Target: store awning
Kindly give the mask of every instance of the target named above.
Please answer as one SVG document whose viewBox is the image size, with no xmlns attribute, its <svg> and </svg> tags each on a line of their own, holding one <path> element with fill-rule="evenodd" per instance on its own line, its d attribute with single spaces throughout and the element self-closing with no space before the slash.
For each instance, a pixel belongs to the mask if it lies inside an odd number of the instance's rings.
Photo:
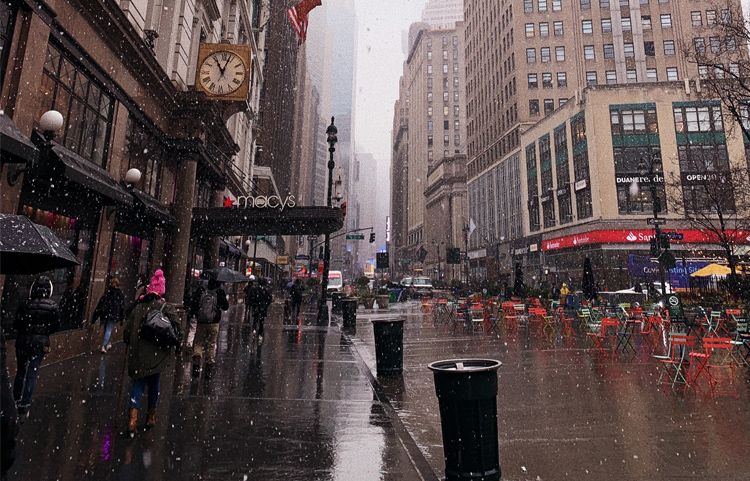
<svg viewBox="0 0 750 481">
<path fill-rule="evenodd" d="M 336 232 L 342 228 L 344 223 L 343 211 L 338 208 L 320 206 L 308 207 L 296 206 L 283 209 L 277 208 L 194 208 L 192 222 L 193 235 L 214 236 L 221 236 L 225 237 L 243 235 L 317 235 Z"/>
<path fill-rule="evenodd" d="M 150 217 L 162 224 L 171 226 L 176 225 L 176 220 L 172 215 L 167 207 L 162 204 L 158 200 L 144 192 L 134 188 L 131 192 L 135 201 L 134 203 L 135 207 L 142 211 L 147 217 Z"/>
<path fill-rule="evenodd" d="M 250 258 L 240 249 L 230 244 L 223 240 L 222 239 L 220 246 L 220 250 L 226 251 L 230 254 L 238 257 L 244 259 Z"/>
<path fill-rule="evenodd" d="M 0 113 L 0 159 L 1 163 L 17 163 L 36 162 L 39 156 L 39 152 L 35 145 L 21 131 L 7 115 Z"/>
</svg>

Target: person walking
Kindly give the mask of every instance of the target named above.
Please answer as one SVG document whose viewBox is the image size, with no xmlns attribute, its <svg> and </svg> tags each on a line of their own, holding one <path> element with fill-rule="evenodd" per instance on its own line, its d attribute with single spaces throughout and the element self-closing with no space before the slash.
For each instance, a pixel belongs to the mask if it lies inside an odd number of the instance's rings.
<svg viewBox="0 0 750 481">
<path fill-rule="evenodd" d="M 151 311 L 162 311 L 170 321 L 178 337 L 180 338 L 179 317 L 172 306 L 167 304 L 162 297 L 165 291 L 165 279 L 162 272 L 160 276 L 155 274 L 144 293 L 127 317 L 124 329 L 124 341 L 128 347 L 127 354 L 128 375 L 133 381 L 129 398 L 129 408 L 127 432 L 131 438 L 137 433 L 138 412 L 144 391 L 148 388 L 148 409 L 145 428 L 149 429 L 155 425 L 155 415 L 159 397 L 161 373 L 171 365 L 175 351 L 179 351 L 179 340 L 176 346 L 166 346 L 140 336 L 141 325 Z"/>
<path fill-rule="evenodd" d="M 221 283 L 213 279 L 209 279 L 208 284 L 205 288 L 201 287 L 194 296 L 192 309 L 196 313 L 197 325 L 193 343 L 193 360 L 192 373 L 193 377 L 199 377 L 203 358 L 205 357 L 205 376 L 210 378 L 215 360 L 216 343 L 222 312 L 228 310 L 229 306 L 226 294 L 221 287 Z"/>
<path fill-rule="evenodd" d="M 304 289 L 301 280 L 298 278 L 296 278 L 290 289 L 291 307 L 291 315 L 294 322 L 298 322 L 299 318 L 301 305 L 303 297 Z"/>
<path fill-rule="evenodd" d="M 252 315 L 252 306 L 254 303 L 253 299 L 255 294 L 254 287 L 255 276 L 249 276 L 247 285 L 243 288 L 245 307 L 243 322 L 249 322 Z"/>
<path fill-rule="evenodd" d="M 58 330 L 60 323 L 60 313 L 57 303 L 51 299 L 53 288 L 51 280 L 45 276 L 40 276 L 32 283 L 29 299 L 20 307 L 13 327 L 17 331 L 16 348 L 17 369 L 13 389 L 13 395 L 18 408 L 18 413 L 22 421 L 28 417 L 31 399 L 38 376 L 38 372 L 44 356 L 50 350 L 50 341 L 49 336 Z"/>
<path fill-rule="evenodd" d="M 262 345 L 264 333 L 264 323 L 267 313 L 268 307 L 272 302 L 273 298 L 272 293 L 265 278 L 258 279 L 258 285 L 254 287 L 251 297 L 253 314 L 253 329 L 252 334 L 255 339 L 257 334 L 258 345 Z"/>
<path fill-rule="evenodd" d="M 116 323 L 123 323 L 124 319 L 124 308 L 125 298 L 120 286 L 118 278 L 112 278 L 107 289 L 100 299 L 95 309 L 91 323 L 94 324 L 99 318 L 105 327 L 103 337 L 101 349 L 101 353 L 106 353 L 111 347 L 110 339 L 114 327 Z"/>
</svg>

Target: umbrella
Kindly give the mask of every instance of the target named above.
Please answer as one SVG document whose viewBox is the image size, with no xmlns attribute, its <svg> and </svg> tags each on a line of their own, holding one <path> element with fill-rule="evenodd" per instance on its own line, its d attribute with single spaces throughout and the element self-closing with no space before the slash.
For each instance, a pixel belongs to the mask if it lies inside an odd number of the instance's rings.
<svg viewBox="0 0 750 481">
<path fill-rule="evenodd" d="M 35 274 L 55 269 L 75 266 L 81 264 L 73 253 L 48 227 L 36 224 L 26 217 L 20 215 L 0 214 L 0 274 L 11 274 L 22 275 Z"/>
<path fill-rule="evenodd" d="M 586 298 L 586 299 L 593 300 L 597 298 L 597 291 L 592 267 L 590 258 L 586 257 L 584 261 L 582 283 L 582 290 Z"/>
<path fill-rule="evenodd" d="M 211 279 L 221 282 L 233 283 L 246 282 L 249 280 L 239 272 L 225 267 L 216 267 L 218 268 L 207 269 L 203 271 L 203 275 Z"/>
<path fill-rule="evenodd" d="M 513 294 L 518 297 L 523 297 L 525 293 L 525 290 L 523 282 L 523 271 L 520 263 L 516 263 L 515 270 L 515 278 L 513 290 Z"/>
<path fill-rule="evenodd" d="M 724 276 L 728 275 L 731 271 L 729 267 L 728 267 L 713 263 L 708 265 L 697 271 L 691 274 L 691 277 L 699 277 L 720 276 Z"/>
</svg>

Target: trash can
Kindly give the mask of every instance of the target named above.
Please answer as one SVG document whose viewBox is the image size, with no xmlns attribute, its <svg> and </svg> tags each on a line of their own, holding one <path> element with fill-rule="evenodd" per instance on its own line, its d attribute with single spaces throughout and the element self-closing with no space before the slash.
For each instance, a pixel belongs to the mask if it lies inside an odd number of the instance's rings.
<svg viewBox="0 0 750 481">
<path fill-rule="evenodd" d="M 398 302 L 398 292 L 395 290 L 389 290 L 389 302 L 392 304 L 394 304 Z"/>
<path fill-rule="evenodd" d="M 501 476 L 498 448 L 497 409 L 498 378 L 497 371 L 501 364 L 498 360 L 482 359 L 460 359 L 433 362 L 428 366 L 434 375 L 434 381 L 439 404 L 444 451 L 446 481 L 460 480 L 497 481 Z"/>
<path fill-rule="evenodd" d="M 357 298 L 345 298 L 340 300 L 341 307 L 343 318 L 343 327 L 347 328 L 352 327 L 356 327 L 356 313 L 358 302 Z"/>
<path fill-rule="evenodd" d="M 332 313 L 335 314 L 341 314 L 341 307 L 340 302 L 342 298 L 342 294 L 338 292 L 334 292 L 331 294 L 332 306 Z"/>
<path fill-rule="evenodd" d="M 403 327 L 404 319 L 372 319 L 374 333 L 376 357 L 376 368 L 378 376 L 397 375 L 402 373 L 403 367 Z"/>
</svg>

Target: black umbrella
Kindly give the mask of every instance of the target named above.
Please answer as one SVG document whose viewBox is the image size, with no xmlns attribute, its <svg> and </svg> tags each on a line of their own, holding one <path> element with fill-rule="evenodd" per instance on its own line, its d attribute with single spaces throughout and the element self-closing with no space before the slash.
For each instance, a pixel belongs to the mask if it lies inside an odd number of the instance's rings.
<svg viewBox="0 0 750 481">
<path fill-rule="evenodd" d="M 218 267 L 216 268 L 207 269 L 203 271 L 203 275 L 211 279 L 221 282 L 232 283 L 246 282 L 249 280 L 239 272 L 225 267 Z"/>
<path fill-rule="evenodd" d="M 595 300 L 597 297 L 597 291 L 591 261 L 587 256 L 584 260 L 583 272 L 582 281 L 582 290 L 585 297 L 589 300 Z"/>
<path fill-rule="evenodd" d="M 525 294 L 525 289 L 523 281 L 523 272 L 522 267 L 520 263 L 516 263 L 515 270 L 515 278 L 513 290 L 513 294 L 517 297 L 523 298 Z"/>
<path fill-rule="evenodd" d="M 0 214 L 0 274 L 11 274 L 22 275 L 35 274 L 55 269 L 71 267 L 80 264 L 73 252 L 48 228 L 32 222 L 29 218 L 20 215 Z"/>
</svg>

